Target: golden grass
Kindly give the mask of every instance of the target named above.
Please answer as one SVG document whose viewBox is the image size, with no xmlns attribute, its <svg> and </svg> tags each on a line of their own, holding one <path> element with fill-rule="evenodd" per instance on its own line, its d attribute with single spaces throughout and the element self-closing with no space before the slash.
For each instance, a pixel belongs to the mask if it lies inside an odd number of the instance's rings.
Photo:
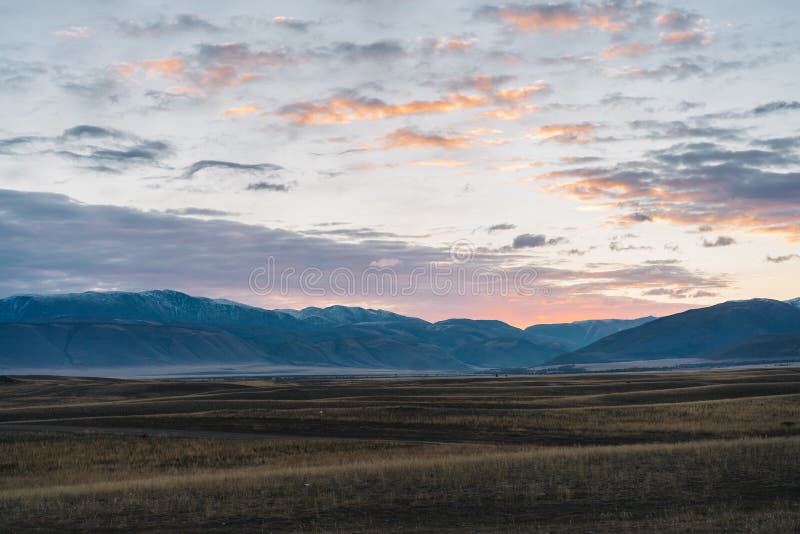
<svg viewBox="0 0 800 534">
<path fill-rule="evenodd" d="M 800 372 L 768 371 L 478 379 L 362 381 L 161 383 L 78 379 L 26 379 L 0 386 L 0 421 L 47 421 L 58 424 L 147 428 L 278 433 L 287 439 L 208 439 L 153 436 L 0 431 L 0 531 L 65 530 L 384 532 L 390 531 L 559 532 L 788 532 L 800 530 Z"/>
</svg>

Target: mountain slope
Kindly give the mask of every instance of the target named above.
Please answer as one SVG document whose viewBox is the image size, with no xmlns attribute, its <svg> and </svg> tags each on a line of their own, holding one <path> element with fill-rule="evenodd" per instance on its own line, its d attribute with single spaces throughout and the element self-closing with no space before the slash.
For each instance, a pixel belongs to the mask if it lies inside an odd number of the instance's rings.
<svg viewBox="0 0 800 534">
<path fill-rule="evenodd" d="M 549 340 L 553 344 L 562 347 L 564 351 L 577 350 L 609 335 L 641 325 L 657 318 L 651 316 L 629 320 L 611 319 L 578 321 L 570 323 L 550 324 L 543 324 L 531 326 L 524 330 L 526 338 L 539 343 L 545 343 Z"/>
<path fill-rule="evenodd" d="M 714 359 L 725 360 L 761 360 L 765 361 L 774 360 L 793 360 L 800 359 L 800 334 L 775 334 L 750 337 L 742 342 L 727 348 L 720 353 L 713 356 Z"/>
<path fill-rule="evenodd" d="M 48 295 L 27 295 L 11 297 L 0 300 L 0 322 L 38 322 L 59 320 L 126 321 L 143 321 L 176 324 L 211 325 L 263 326 L 268 325 L 291 329 L 301 328 L 302 324 L 289 315 L 236 303 L 186 295 L 180 292 L 168 290 L 155 290 L 137 293 L 125 292 L 88 292 L 76 294 Z"/>
<path fill-rule="evenodd" d="M 780 301 L 765 299 L 754 299 L 745 301 L 732 301 L 705 308 L 691 310 L 652 321 L 634 328 L 610 335 L 586 347 L 554 358 L 553 363 L 585 363 L 699 357 L 708 357 L 715 354 L 724 354 L 725 349 L 755 336 L 774 334 L 791 334 L 800 333 L 800 309 Z"/>
<path fill-rule="evenodd" d="M 351 307 L 335 305 L 325 308 L 309 307 L 299 310 L 282 309 L 274 311 L 286 314 L 303 321 L 320 326 L 338 326 L 347 324 L 411 320 L 421 321 L 419 319 L 411 318 L 383 310 L 366 309 L 359 307 Z"/>
</svg>

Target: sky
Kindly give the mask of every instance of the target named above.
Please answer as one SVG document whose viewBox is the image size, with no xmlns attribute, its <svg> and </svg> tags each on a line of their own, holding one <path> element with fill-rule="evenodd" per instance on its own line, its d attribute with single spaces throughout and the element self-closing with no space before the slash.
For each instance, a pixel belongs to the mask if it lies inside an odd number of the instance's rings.
<svg viewBox="0 0 800 534">
<path fill-rule="evenodd" d="M 0 295 L 168 288 L 272 309 L 344 304 L 386 309 L 431 320 L 458 317 L 503 320 L 518 326 L 585 319 L 662 315 L 732 299 L 759 297 L 785 299 L 800 296 L 800 33 L 800 6 L 794 1 L 654 2 L 627 0 L 545 3 L 335 1 L 0 2 Z"/>
</svg>

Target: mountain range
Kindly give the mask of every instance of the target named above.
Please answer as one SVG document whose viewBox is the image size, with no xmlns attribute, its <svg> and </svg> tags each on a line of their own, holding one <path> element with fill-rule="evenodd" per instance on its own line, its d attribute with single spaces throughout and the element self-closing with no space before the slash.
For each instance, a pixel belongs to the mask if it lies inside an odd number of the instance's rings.
<svg viewBox="0 0 800 534">
<path fill-rule="evenodd" d="M 147 368 L 214 366 L 222 368 L 283 366 L 399 370 L 469 371 L 478 369 L 521 368 L 677 358 L 705 358 L 711 362 L 800 357 L 800 299 L 787 302 L 764 299 L 730 302 L 661 318 L 647 317 L 630 320 L 612 319 L 536 325 L 522 329 L 494 320 L 451 319 L 433 323 L 387 311 L 341 306 L 269 310 L 225 300 L 190 296 L 175 290 L 137 292 L 90 292 L 74 294 L 14 296 L 0 300 L 0 366 L 1 370 Z"/>
</svg>

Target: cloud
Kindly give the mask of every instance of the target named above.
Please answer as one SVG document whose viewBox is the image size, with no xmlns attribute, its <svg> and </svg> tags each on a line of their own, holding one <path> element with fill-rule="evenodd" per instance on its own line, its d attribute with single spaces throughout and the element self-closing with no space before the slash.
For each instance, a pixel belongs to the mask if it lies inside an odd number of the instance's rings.
<svg viewBox="0 0 800 534">
<path fill-rule="evenodd" d="M 453 93 L 436 100 L 417 100 L 395 104 L 391 104 L 376 98 L 365 98 L 349 91 L 320 102 L 299 102 L 281 107 L 276 114 L 298 125 L 349 123 L 364 120 L 375 120 L 408 115 L 446 113 L 485 105 L 490 102 L 488 97 L 467 95 L 459 93 Z"/>
<path fill-rule="evenodd" d="M 472 37 L 432 37 L 421 39 L 421 44 L 424 49 L 431 52 L 452 54 L 455 53 L 462 53 L 477 45 L 479 39 Z"/>
<path fill-rule="evenodd" d="M 540 127 L 532 134 L 537 138 L 570 144 L 591 142 L 597 139 L 592 133 L 598 126 L 590 123 L 582 123 L 580 124 L 553 124 Z"/>
<path fill-rule="evenodd" d="M 660 34 L 659 39 L 661 43 L 672 46 L 688 47 L 695 46 L 704 46 L 710 44 L 712 40 L 712 34 L 706 31 L 698 29 L 690 30 L 677 32 L 665 33 Z"/>
<path fill-rule="evenodd" d="M 637 120 L 631 122 L 630 125 L 633 129 L 640 130 L 649 130 L 646 138 L 653 139 L 672 139 L 698 137 L 704 137 L 715 138 L 721 140 L 729 140 L 738 139 L 741 133 L 741 129 L 715 127 L 704 124 L 702 125 L 690 125 L 682 121 Z"/>
<path fill-rule="evenodd" d="M 800 240 L 800 207 L 800 156 L 784 150 L 732 149 L 710 142 L 676 144 L 670 147 L 646 152 L 642 159 L 626 161 L 610 166 L 586 166 L 544 173 L 531 177 L 535 181 L 544 182 L 543 190 L 600 206 L 611 207 L 635 213 L 646 213 L 656 221 L 692 226 L 707 225 L 742 228 L 758 233 L 782 235 L 791 240 Z"/>
<path fill-rule="evenodd" d="M 359 287 L 356 295 L 333 294 L 327 282 L 335 269 L 346 269 L 359 274 L 374 261 L 400 260 L 393 268 L 403 288 L 417 277 L 412 274 L 418 268 L 452 261 L 449 248 L 419 246 L 391 236 L 383 238 L 311 235 L 220 219 L 188 217 L 112 206 L 82 204 L 62 195 L 0 190 L 0 235 L 4 236 L 3 275 L 0 279 L 0 295 L 97 290 L 131 290 L 171 288 L 195 294 L 230 298 L 268 307 L 305 306 L 325 302 L 358 305 L 368 299 L 374 307 L 386 307 L 435 318 L 475 313 L 491 304 L 497 306 L 496 317 L 529 322 L 543 302 L 538 296 L 519 299 L 487 295 L 480 285 L 469 288 L 465 297 L 457 292 L 444 296 L 432 289 L 430 278 L 422 278 L 411 295 L 394 296 L 376 292 L 374 286 Z M 588 305 L 598 317 L 608 316 L 608 306 L 615 306 L 613 313 L 640 315 L 653 311 L 654 302 L 624 299 L 620 292 L 643 291 L 659 287 L 714 290 L 729 283 L 725 278 L 712 276 L 676 265 L 649 265 L 607 268 L 590 265 L 577 270 L 524 265 L 516 270 L 504 270 L 510 258 L 522 261 L 526 256 L 478 251 L 466 265 L 466 280 L 472 280 L 475 272 L 506 272 L 510 279 L 535 267 L 537 287 L 549 287 L 553 296 L 548 302 L 548 317 L 561 312 L 574 319 L 576 306 L 583 316 Z M 285 290 L 257 295 L 249 288 L 252 273 L 264 272 L 268 256 L 274 258 L 276 275 L 291 269 L 298 274 L 312 266 L 327 275 L 317 284 L 328 296 L 310 296 L 299 287 L 298 276 L 288 278 Z M 260 287 L 265 281 L 263 276 L 257 280 Z"/>
<path fill-rule="evenodd" d="M 753 143 L 757 146 L 766 147 L 775 151 L 786 151 L 800 148 L 800 136 L 790 137 L 774 138 L 757 140 Z"/>
<path fill-rule="evenodd" d="M 291 189 L 287 185 L 283 184 L 278 184 L 267 182 L 261 181 L 248 184 L 245 190 L 252 191 L 268 191 L 283 192 L 287 192 Z"/>
<path fill-rule="evenodd" d="M 766 261 L 772 263 L 783 263 L 792 260 L 796 259 L 800 259 L 800 254 L 791 254 L 787 255 L 775 256 L 766 255 Z"/>
<path fill-rule="evenodd" d="M 637 245 L 625 244 L 620 241 L 616 236 L 609 244 L 609 250 L 616 252 L 636 250 L 652 250 L 652 246 L 641 245 Z"/>
<path fill-rule="evenodd" d="M 601 51 L 600 55 L 605 58 L 627 57 L 644 55 L 650 53 L 652 50 L 652 46 L 644 43 L 631 43 L 625 44 L 616 45 Z"/>
<path fill-rule="evenodd" d="M 175 209 L 168 209 L 163 212 L 173 215 L 194 216 L 207 216 L 211 217 L 236 215 L 237 213 L 220 210 L 206 208 L 190 207 Z"/>
<path fill-rule="evenodd" d="M 516 225 L 508 223 L 501 223 L 490 226 L 487 230 L 487 233 L 492 233 L 496 232 L 516 229 Z"/>
<path fill-rule="evenodd" d="M 391 268 L 397 266 L 401 263 L 401 260 L 397 258 L 381 258 L 381 259 L 370 262 L 369 267 L 375 267 L 383 269 L 387 268 Z"/>
<path fill-rule="evenodd" d="M 566 242 L 566 239 L 562 237 L 548 238 L 544 235 L 540 234 L 522 234 L 515 237 L 512 243 L 512 249 L 535 248 L 560 244 Z"/>
<path fill-rule="evenodd" d="M 31 84 L 36 79 L 48 72 L 47 66 L 43 63 L 31 61 L 22 61 L 5 57 L 0 57 L 0 94 L 4 92 L 23 89 Z"/>
<path fill-rule="evenodd" d="M 221 28 L 195 15 L 189 14 L 180 14 L 168 19 L 161 17 L 155 20 L 146 21 L 131 19 L 118 22 L 118 28 L 121 33 L 130 37 L 153 37 L 170 34 L 179 33 L 200 31 L 211 32 L 220 32 Z"/>
<path fill-rule="evenodd" d="M 748 62 L 739 60 L 726 61 L 702 55 L 692 58 L 682 57 L 676 58 L 655 68 L 629 68 L 617 69 L 611 68 L 606 71 L 609 76 L 617 78 L 636 78 L 662 80 L 685 80 L 693 77 L 704 78 L 714 77 L 750 66 L 755 66 L 756 61 Z"/>
<path fill-rule="evenodd" d="M 507 30 L 523 32 L 551 32 L 556 33 L 587 28 L 591 28 L 614 33 L 627 29 L 634 25 L 638 18 L 651 7 L 645 3 L 633 3 L 622 1 L 613 1 L 604 3 L 592 3 L 586 2 L 579 4 L 567 2 L 562 3 L 526 5 L 520 4 L 507 4 L 499 7 L 487 5 L 480 8 L 475 12 L 475 17 L 505 23 Z"/>
<path fill-rule="evenodd" d="M 313 23 L 306 21 L 284 16 L 275 16 L 272 20 L 275 25 L 279 27 L 302 33 L 306 33 Z"/>
<path fill-rule="evenodd" d="M 327 54 L 347 62 L 368 61 L 384 61 L 395 60 L 405 55 L 405 50 L 399 42 L 392 40 L 381 40 L 366 44 L 361 44 L 350 42 L 341 42 L 333 44 L 327 52 Z"/>
<path fill-rule="evenodd" d="M 509 75 L 475 75 L 456 78 L 447 82 L 446 86 L 450 91 L 457 92 L 468 90 L 472 90 L 487 93 L 495 93 L 500 87 L 509 83 L 515 79 L 515 76 Z"/>
<path fill-rule="evenodd" d="M 409 128 L 402 128 L 389 133 L 384 136 L 384 142 L 381 148 L 385 149 L 406 148 L 433 148 L 456 149 L 466 148 L 472 145 L 472 141 L 465 137 L 422 132 Z"/>
<path fill-rule="evenodd" d="M 541 80 L 539 80 L 534 83 L 522 87 L 502 89 L 498 90 L 494 93 L 494 102 L 501 103 L 515 102 L 525 100 L 536 94 L 548 92 L 550 88 L 548 84 Z"/>
<path fill-rule="evenodd" d="M 724 247 L 732 245 L 736 243 L 735 239 L 731 237 L 725 236 L 718 236 L 715 241 L 711 241 L 704 239 L 702 243 L 703 247 L 709 248 L 720 247 Z"/>
<path fill-rule="evenodd" d="M 73 39 L 85 39 L 91 37 L 92 33 L 90 29 L 86 26 L 70 26 L 69 28 L 55 31 L 54 35 L 62 38 Z"/>
<path fill-rule="evenodd" d="M 704 290 L 698 290 L 688 287 L 676 288 L 678 289 L 656 288 L 643 292 L 643 295 L 650 296 L 667 296 L 674 299 L 697 298 L 705 298 L 718 296 L 717 293 Z"/>
<path fill-rule="evenodd" d="M 258 112 L 262 109 L 260 106 L 253 104 L 246 104 L 241 106 L 227 108 L 223 113 L 223 115 L 228 116 L 244 116 L 253 114 Z"/>
<path fill-rule="evenodd" d="M 85 163 L 87 169 L 105 172 L 120 172 L 122 168 L 131 165 L 160 165 L 162 159 L 173 151 L 171 145 L 164 141 L 143 139 L 129 133 L 114 129 L 92 125 L 78 125 L 64 130 L 60 136 L 29 136 L 0 139 L 0 155 L 22 157 L 54 155 L 79 163 Z"/>
<path fill-rule="evenodd" d="M 656 19 L 656 23 L 660 26 L 675 31 L 683 31 L 696 26 L 702 22 L 702 18 L 697 13 L 680 9 L 673 9 L 659 15 Z"/>
<path fill-rule="evenodd" d="M 226 170 L 241 171 L 249 173 L 255 173 L 274 172 L 284 170 L 280 165 L 269 163 L 244 164 L 235 162 L 214 160 L 200 160 L 187 167 L 179 178 L 186 179 L 191 179 L 199 172 L 208 169 L 221 169 Z"/>
<path fill-rule="evenodd" d="M 286 49 L 260 50 L 252 50 L 248 43 L 228 42 L 221 44 L 201 43 L 195 47 L 195 53 L 179 54 L 153 59 L 145 59 L 117 65 L 116 74 L 123 79 L 140 78 L 139 83 L 162 79 L 173 79 L 186 84 L 176 89 L 186 93 L 191 92 L 199 95 L 211 91 L 238 86 L 258 79 L 266 70 L 281 67 L 291 63 L 294 59 Z"/>
<path fill-rule="evenodd" d="M 628 220 L 639 223 L 640 222 L 651 222 L 653 221 L 652 217 L 646 214 L 642 213 L 633 213 L 627 215 Z"/>
<path fill-rule="evenodd" d="M 776 101 L 758 106 L 752 110 L 753 114 L 760 115 L 784 111 L 793 111 L 800 110 L 800 102 L 796 101 Z"/>
</svg>

